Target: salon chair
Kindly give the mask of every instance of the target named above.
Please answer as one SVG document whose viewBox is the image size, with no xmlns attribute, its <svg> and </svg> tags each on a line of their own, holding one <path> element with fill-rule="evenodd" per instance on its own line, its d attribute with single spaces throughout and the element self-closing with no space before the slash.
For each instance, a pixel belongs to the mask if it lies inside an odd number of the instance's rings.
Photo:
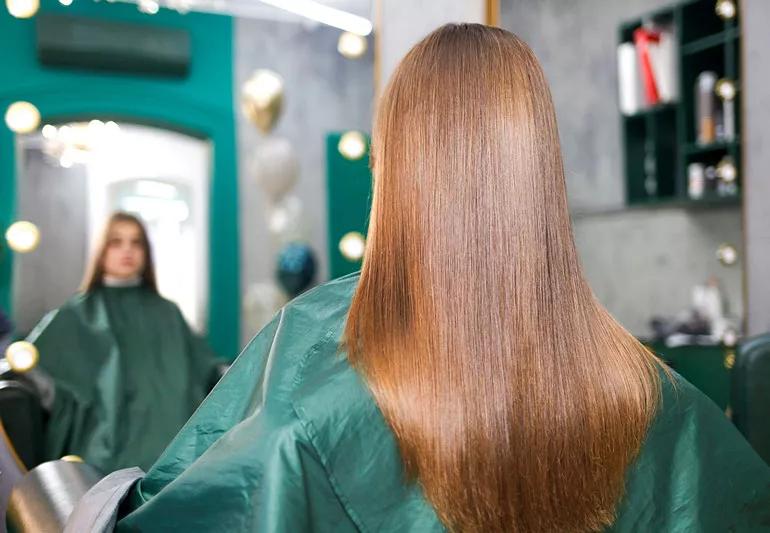
<svg viewBox="0 0 770 533">
<path fill-rule="evenodd" d="M 732 372 L 731 401 L 733 422 L 739 430 L 764 460 L 770 465 L 770 333 L 748 339 L 740 345 Z"/>
</svg>

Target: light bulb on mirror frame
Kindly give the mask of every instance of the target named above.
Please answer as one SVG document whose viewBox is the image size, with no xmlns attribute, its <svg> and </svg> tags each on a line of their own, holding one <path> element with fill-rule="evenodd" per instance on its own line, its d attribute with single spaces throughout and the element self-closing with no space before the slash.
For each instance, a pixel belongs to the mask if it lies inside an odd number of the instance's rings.
<svg viewBox="0 0 770 533">
<path fill-rule="evenodd" d="M 10 130 L 18 134 L 25 134 L 30 133 L 36 129 L 40 125 L 41 117 L 39 110 L 34 104 L 24 101 L 16 101 L 7 108 L 5 115 L 5 121 Z"/>
<path fill-rule="evenodd" d="M 18 253 L 27 253 L 32 251 L 38 246 L 40 239 L 40 232 L 36 225 L 28 221 L 17 221 L 8 228 L 5 234 L 6 241 L 11 249 Z"/>
<path fill-rule="evenodd" d="M 727 101 L 731 101 L 735 98 L 737 91 L 735 84 L 732 80 L 725 78 L 721 78 L 715 85 L 715 93 L 723 100 Z"/>
<path fill-rule="evenodd" d="M 154 15 L 158 13 L 160 8 L 158 1 L 154 0 L 139 0 L 137 6 L 139 11 L 145 14 Z"/>
<path fill-rule="evenodd" d="M 32 343 L 25 341 L 18 341 L 9 345 L 5 352 L 5 358 L 12 370 L 17 373 L 25 373 L 32 369 L 37 365 L 39 358 L 39 353 L 36 347 Z"/>
<path fill-rule="evenodd" d="M 733 0 L 718 0 L 715 6 L 715 10 L 718 16 L 724 20 L 729 20 L 733 19 L 736 15 L 737 11 L 736 5 Z"/>
<path fill-rule="evenodd" d="M 363 134 L 358 131 L 352 130 L 343 134 L 340 138 L 338 145 L 338 150 L 342 156 L 349 160 L 357 160 L 362 158 L 367 151 L 366 140 Z"/>
<path fill-rule="evenodd" d="M 360 232 L 352 231 L 344 235 L 339 242 L 339 249 L 344 258 L 352 262 L 356 262 L 361 260 L 365 251 L 365 237 Z"/>
<path fill-rule="evenodd" d="M 42 129 L 41 133 L 43 137 L 47 140 L 55 140 L 58 134 L 58 130 L 56 126 L 50 124 L 46 124 Z"/>
<path fill-rule="evenodd" d="M 39 0 L 6 0 L 6 8 L 10 15 L 16 18 L 24 19 L 33 17 L 39 9 L 40 4 Z"/>
<path fill-rule="evenodd" d="M 735 247 L 731 244 L 727 243 L 722 243 L 718 248 L 716 254 L 718 259 L 722 265 L 727 266 L 732 266 L 737 262 L 738 258 L 738 253 Z"/>
</svg>

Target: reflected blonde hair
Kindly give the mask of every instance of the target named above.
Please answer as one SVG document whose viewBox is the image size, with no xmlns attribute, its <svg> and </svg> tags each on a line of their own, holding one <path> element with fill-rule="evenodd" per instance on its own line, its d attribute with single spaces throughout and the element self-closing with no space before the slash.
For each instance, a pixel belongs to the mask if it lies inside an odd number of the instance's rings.
<svg viewBox="0 0 770 533">
<path fill-rule="evenodd" d="M 90 260 L 80 288 L 80 292 L 89 292 L 102 285 L 105 273 L 104 266 L 104 261 L 111 234 L 115 225 L 121 223 L 132 223 L 138 228 L 144 253 L 144 268 L 141 275 L 143 285 L 157 292 L 157 286 L 153 258 L 149 240 L 145 226 L 139 218 L 131 214 L 119 211 L 112 214 L 105 225 L 97 248 Z"/>
<path fill-rule="evenodd" d="M 380 101 L 373 134 L 374 196 L 366 256 L 346 326 L 345 341 L 351 363 L 362 372 L 397 439 L 407 474 L 418 481 L 445 526 L 457 531 L 595 531 L 611 524 L 623 491 L 626 469 L 638 453 L 659 401 L 658 361 L 596 301 L 584 277 L 573 240 L 554 108 L 543 72 L 530 47 L 510 32 L 480 25 L 464 24 L 443 26 L 414 47 L 397 67 Z"/>
</svg>

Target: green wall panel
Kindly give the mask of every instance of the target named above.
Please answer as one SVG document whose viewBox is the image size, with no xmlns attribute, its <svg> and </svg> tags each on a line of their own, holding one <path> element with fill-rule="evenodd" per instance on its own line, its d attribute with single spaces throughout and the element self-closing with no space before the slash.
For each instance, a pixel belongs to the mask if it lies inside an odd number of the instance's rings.
<svg viewBox="0 0 770 533">
<path fill-rule="evenodd" d="M 42 0 L 41 12 L 54 12 L 116 21 L 183 29 L 191 33 L 192 63 L 188 77 L 175 79 L 47 68 L 41 66 L 36 59 L 34 19 L 15 19 L 0 5 L 0 48 L 3 58 L 0 74 L 0 109 L 3 113 L 9 104 L 18 100 L 30 101 L 39 108 L 44 120 L 86 119 L 93 117 L 128 121 L 169 128 L 210 140 L 213 145 L 212 179 L 210 195 L 210 221 L 209 340 L 219 355 L 234 358 L 239 347 L 239 275 L 237 205 L 237 169 L 234 116 L 233 111 L 232 18 L 192 13 L 184 15 L 165 10 L 153 16 L 139 13 L 135 5 L 79 1 L 66 8 L 54 0 Z M 14 134 L 2 123 L 0 127 L 0 230 L 4 231 L 14 220 L 15 204 L 15 151 Z M 9 310 L 12 282 L 12 255 L 3 240 L 0 244 L 0 306 Z"/>
<path fill-rule="evenodd" d="M 349 232 L 356 231 L 366 235 L 371 204 L 372 181 L 369 166 L 368 145 L 366 154 L 359 160 L 348 160 L 341 155 L 338 149 L 338 144 L 342 133 L 331 133 L 326 137 L 327 180 L 328 244 L 329 247 L 330 277 L 332 279 L 360 270 L 361 261 L 350 261 L 342 255 L 339 249 L 340 239 Z"/>
</svg>

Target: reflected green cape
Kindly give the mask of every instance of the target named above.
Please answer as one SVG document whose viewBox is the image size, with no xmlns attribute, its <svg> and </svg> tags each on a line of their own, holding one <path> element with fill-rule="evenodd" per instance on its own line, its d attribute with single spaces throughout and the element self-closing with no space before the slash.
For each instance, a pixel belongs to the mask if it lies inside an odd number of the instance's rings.
<svg viewBox="0 0 770 533">
<path fill-rule="evenodd" d="M 443 527 L 417 485 L 405 483 L 396 442 L 364 382 L 337 350 L 347 311 L 358 278 L 354 275 L 330 283 L 306 294 L 288 305 L 250 344 L 129 497 L 117 531 L 343 532 L 348 531 L 414 532 L 443 531 Z M 628 471 L 626 495 L 620 505 L 614 531 L 755 531 L 770 527 L 770 471 L 711 401 L 682 380 L 673 391 L 670 384 L 664 387 L 663 404 L 637 461 Z"/>
<path fill-rule="evenodd" d="M 214 379 L 216 360 L 203 342 L 192 333 L 176 305 L 146 287 L 113 288 L 101 287 L 72 298 L 59 309 L 47 315 L 28 337 L 39 350 L 41 367 L 54 378 L 56 389 L 55 398 L 46 432 L 45 452 L 48 460 L 73 453 L 105 472 L 136 465 L 149 468 L 203 399 Z"/>
</svg>

